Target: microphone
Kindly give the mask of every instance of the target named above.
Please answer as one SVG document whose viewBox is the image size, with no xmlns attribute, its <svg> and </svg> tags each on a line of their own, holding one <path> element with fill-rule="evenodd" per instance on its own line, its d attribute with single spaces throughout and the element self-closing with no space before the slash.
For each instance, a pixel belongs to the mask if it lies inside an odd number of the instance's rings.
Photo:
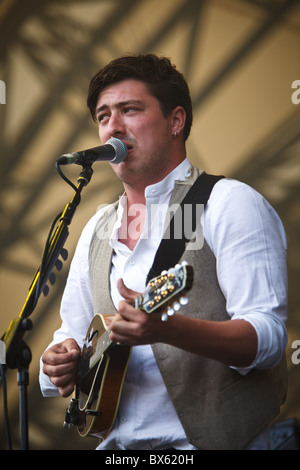
<svg viewBox="0 0 300 470">
<path fill-rule="evenodd" d="M 65 154 L 64 154 L 56 160 L 59 165 L 64 165 L 75 164 L 82 165 L 86 163 L 91 164 L 97 161 L 109 161 L 112 163 L 117 164 L 121 162 L 126 159 L 127 153 L 127 148 L 125 144 L 119 139 L 115 138 L 110 138 L 105 144 L 97 147 L 81 151 Z"/>
</svg>

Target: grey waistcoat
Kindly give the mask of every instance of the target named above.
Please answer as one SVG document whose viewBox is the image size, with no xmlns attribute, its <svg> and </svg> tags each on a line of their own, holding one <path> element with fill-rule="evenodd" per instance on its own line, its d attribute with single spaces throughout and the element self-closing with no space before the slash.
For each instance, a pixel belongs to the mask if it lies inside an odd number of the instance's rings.
<svg viewBox="0 0 300 470">
<path fill-rule="evenodd" d="M 243 449 L 247 443 L 268 425 L 278 414 L 286 396 L 287 382 L 286 362 L 284 357 L 278 366 L 269 370 L 253 370 L 245 376 L 223 364 L 162 343 L 156 343 L 151 346 L 170 397 L 190 443 L 202 450 Z M 183 315 L 215 321 L 229 320 L 226 310 L 226 303 L 217 281 L 215 256 L 204 240 L 203 248 L 196 250 L 186 250 L 182 258 L 194 267 L 194 280 L 193 287 L 189 294 L 189 303 L 182 311 Z M 90 273 L 94 305 L 94 313 L 112 314 L 116 311 L 111 299 L 109 276 L 111 265 L 112 249 L 109 244 L 109 237 L 116 219 L 116 203 L 107 212 L 105 218 L 100 219 L 93 235 L 89 253 Z M 172 194 L 170 205 L 181 201 L 200 172 L 192 167 L 191 176 L 184 181 L 177 181 Z"/>
</svg>

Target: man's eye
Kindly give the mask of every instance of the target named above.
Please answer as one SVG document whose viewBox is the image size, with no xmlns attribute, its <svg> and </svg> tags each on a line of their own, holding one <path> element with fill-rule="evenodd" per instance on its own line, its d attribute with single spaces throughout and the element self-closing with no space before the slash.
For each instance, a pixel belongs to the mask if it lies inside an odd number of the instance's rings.
<svg viewBox="0 0 300 470">
<path fill-rule="evenodd" d="M 134 112 L 138 111 L 138 108 L 132 107 L 127 107 L 129 108 L 124 108 L 123 112 L 126 114 L 127 113 Z"/>
<path fill-rule="evenodd" d="M 98 123 L 100 123 L 104 121 L 104 120 L 108 118 L 108 115 L 106 114 L 100 114 L 102 115 L 98 115 L 97 118 Z"/>
</svg>

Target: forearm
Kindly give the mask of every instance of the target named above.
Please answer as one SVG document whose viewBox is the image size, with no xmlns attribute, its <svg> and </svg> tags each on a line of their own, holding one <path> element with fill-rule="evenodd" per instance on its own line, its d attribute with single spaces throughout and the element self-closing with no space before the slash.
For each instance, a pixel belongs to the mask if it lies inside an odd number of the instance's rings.
<svg viewBox="0 0 300 470">
<path fill-rule="evenodd" d="M 162 322 L 159 314 L 148 314 L 136 309 L 126 302 L 120 302 L 119 307 L 119 312 L 114 318 L 110 326 L 110 339 L 115 342 L 126 345 L 133 346 L 145 344 L 165 343 L 192 353 L 205 357 L 216 360 L 233 367 L 242 368 L 250 366 L 256 357 L 258 341 L 255 328 L 248 322 L 242 319 L 230 320 L 219 322 L 199 319 L 177 314 L 169 318 L 168 322 Z"/>
<path fill-rule="evenodd" d="M 256 357 L 257 349 L 257 337 L 255 329 L 249 322 L 242 320 L 231 320 L 219 322 L 190 318 L 178 314 L 168 320 L 168 331 L 166 331 L 166 342 L 171 345 L 201 356 L 216 360 L 233 367 L 246 367 L 250 366 Z"/>
</svg>

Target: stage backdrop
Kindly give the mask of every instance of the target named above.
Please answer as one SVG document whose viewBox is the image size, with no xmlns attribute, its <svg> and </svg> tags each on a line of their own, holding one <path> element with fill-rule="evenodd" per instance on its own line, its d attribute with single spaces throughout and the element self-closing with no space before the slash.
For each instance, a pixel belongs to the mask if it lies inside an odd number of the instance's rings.
<svg viewBox="0 0 300 470">
<path fill-rule="evenodd" d="M 183 0 L 89 0 L 84 2 L 55 0 L 1 0 L 0 5 L 0 109 L 1 195 L 0 294 L 1 302 L 0 335 L 6 331 L 11 321 L 19 316 L 36 270 L 40 263 L 44 245 L 52 221 L 73 195 L 73 190 L 60 178 L 55 168 L 55 159 L 64 153 L 99 145 L 96 125 L 92 122 L 86 107 L 86 95 L 90 78 L 108 61 L 122 54 L 153 52 L 170 57 L 189 81 L 194 105 L 194 124 L 188 147 L 188 155 L 192 162 L 209 172 L 240 179 L 256 188 L 273 204 L 283 221 L 287 232 L 289 271 L 289 309 L 287 358 L 289 370 L 289 393 L 278 420 L 300 416 L 300 353 L 299 307 L 300 303 L 299 277 L 300 263 L 299 236 L 300 230 L 300 12 L 299 1 Z M 106 163 L 95 164 L 92 181 L 82 194 L 82 201 L 73 219 L 66 245 L 69 255 L 47 297 L 41 296 L 31 318 L 34 328 L 24 336 L 32 352 L 28 400 L 30 449 L 86 449 L 95 447 L 95 440 L 78 438 L 75 430 L 67 432 L 62 426 L 69 399 L 42 399 L 38 383 L 39 359 L 60 323 L 59 304 L 69 265 L 78 237 L 85 224 L 101 204 L 113 202 L 123 190 Z M 19 448 L 19 426 L 18 391 L 16 370 L 7 370 L 8 408 L 14 448 Z M 0 448 L 7 449 L 3 412 L 3 390 L 0 389 Z M 79 172 L 79 167 L 66 169 L 68 177 L 75 183 Z"/>
</svg>

